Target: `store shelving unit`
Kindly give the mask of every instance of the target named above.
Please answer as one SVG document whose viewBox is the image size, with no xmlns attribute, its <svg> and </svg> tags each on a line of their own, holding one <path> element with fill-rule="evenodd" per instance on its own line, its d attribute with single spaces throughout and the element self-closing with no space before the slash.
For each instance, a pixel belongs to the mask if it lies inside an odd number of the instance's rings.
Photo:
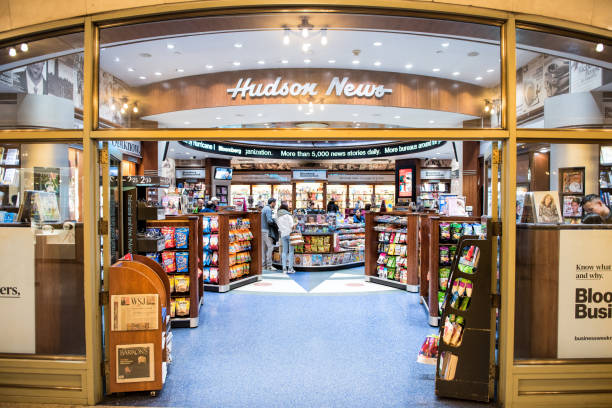
<svg viewBox="0 0 612 408">
<path fill-rule="evenodd" d="M 444 167 L 421 167 L 421 181 L 418 187 L 418 193 L 426 209 L 435 208 L 435 203 L 439 194 L 446 194 L 450 193 L 451 178 L 446 178 L 447 174 L 452 169 Z M 423 178 L 423 172 L 428 172 L 426 171 L 435 172 L 441 177 L 429 178 Z"/>
<path fill-rule="evenodd" d="M 229 187 L 224 185 L 218 185 L 216 186 L 215 187 L 215 196 L 220 199 L 219 200 L 219 205 L 224 206 L 230 205 L 229 200 L 230 199 L 229 194 Z"/>
<path fill-rule="evenodd" d="M 608 206 L 612 206 L 612 164 L 605 164 L 601 163 L 599 166 L 599 194 L 603 202 Z M 560 203 L 563 204 L 563 202 Z"/>
<path fill-rule="evenodd" d="M 366 213 L 366 226 L 365 251 L 366 255 L 365 268 L 366 279 L 371 282 L 380 284 L 412 292 L 418 292 L 419 288 L 418 267 L 418 214 L 409 212 L 389 212 L 383 213 Z M 388 254 L 390 244 L 402 249 L 397 254 L 389 254 L 384 263 L 381 263 L 381 254 Z M 401 259 L 401 265 L 389 267 L 389 257 L 397 265 L 397 261 Z M 379 270 L 379 266 L 383 266 L 383 271 Z"/>
<path fill-rule="evenodd" d="M 163 258 L 163 253 L 167 251 L 172 252 L 188 252 L 188 273 L 168 272 L 169 278 L 173 279 L 177 276 L 188 275 L 189 283 L 189 290 L 184 292 L 171 291 L 171 302 L 185 304 L 185 300 L 189 301 L 189 313 L 179 313 L 177 307 L 177 312 L 171 319 L 173 326 L 178 326 L 197 327 L 198 323 L 199 309 L 204 299 L 200 295 L 200 278 L 198 264 L 199 260 L 198 251 L 198 236 L 199 232 L 197 216 L 188 216 L 188 219 L 182 219 L 178 217 L 170 217 L 164 220 L 150 220 L 146 222 L 148 228 L 154 228 L 173 227 L 171 228 L 184 227 L 189 228 L 188 248 L 164 248 L 159 252 L 159 256 Z M 152 252 L 145 251 L 141 254 Z"/>
<path fill-rule="evenodd" d="M 217 219 L 217 230 L 204 228 L 204 234 L 217 235 L 217 249 L 208 249 L 205 243 L 203 249 L 211 254 L 211 258 L 217 251 L 218 262 L 216 266 L 204 264 L 204 287 L 205 291 L 224 292 L 261 280 L 261 212 L 248 212 L 230 211 L 232 212 L 209 213 L 201 214 L 203 218 Z M 243 233 L 235 233 L 244 230 L 249 230 L 252 235 L 250 239 L 242 239 Z M 241 262 L 235 259 L 237 253 L 246 258 Z M 244 265 L 243 270 L 238 271 L 240 265 Z M 216 278 L 214 277 L 214 268 L 216 268 Z M 236 247 L 243 247 L 238 251 Z M 245 222 L 241 220 L 247 220 L 249 225 Z"/>
<path fill-rule="evenodd" d="M 421 216 L 421 237 L 427 236 L 423 240 L 420 252 L 421 258 L 420 278 L 421 282 L 421 297 L 420 301 L 428 311 L 428 322 L 430 326 L 438 327 L 440 320 L 440 301 L 442 294 L 439 294 L 440 274 L 440 267 L 450 267 L 450 262 L 441 265 L 440 258 L 440 248 L 445 247 L 449 248 L 449 259 L 451 259 L 450 252 L 452 247 L 456 248 L 458 240 L 448 239 L 450 240 L 441 239 L 440 228 L 440 223 L 480 224 L 481 219 L 478 217 L 443 217 L 436 215 Z"/>
<path fill-rule="evenodd" d="M 435 390 L 437 396 L 488 402 L 494 397 L 495 365 L 495 343 L 494 310 L 491 300 L 491 240 L 487 238 L 480 239 L 475 236 L 464 236 L 459 240 L 457 254 L 453 260 L 443 307 L 440 335 L 436 373 Z"/>
<path fill-rule="evenodd" d="M 315 205 L 315 208 L 320 208 L 325 211 L 326 201 L 326 196 L 325 183 L 321 182 L 299 182 L 295 184 L 295 209 L 306 209 L 309 201 L 313 201 Z"/>
<path fill-rule="evenodd" d="M 21 145 L 17 144 L 7 144 L 3 143 L 0 147 L 0 190 L 3 194 L 3 198 L 0 201 L 0 211 L 8 213 L 18 213 L 19 207 L 12 204 L 11 199 L 10 188 L 12 185 L 16 189 L 18 194 L 20 179 L 19 175 L 21 163 Z M 13 221 L 12 217 L 17 217 L 13 215 L 10 220 L 0 219 L 0 222 L 11 222 Z"/>
</svg>

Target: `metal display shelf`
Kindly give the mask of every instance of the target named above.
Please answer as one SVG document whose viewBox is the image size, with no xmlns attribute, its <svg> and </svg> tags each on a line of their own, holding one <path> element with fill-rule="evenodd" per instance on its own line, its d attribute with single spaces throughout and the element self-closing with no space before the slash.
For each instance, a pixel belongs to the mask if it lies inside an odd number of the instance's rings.
<svg viewBox="0 0 612 408">
<path fill-rule="evenodd" d="M 382 278 L 377 276 L 366 276 L 366 281 L 371 281 L 369 282 L 380 284 L 398 289 L 405 290 L 412 293 L 419 293 L 419 285 L 413 285 L 402 283 L 398 281 L 392 280 L 386 278 Z"/>
<path fill-rule="evenodd" d="M 233 281 L 228 284 L 222 285 L 207 283 L 204 284 L 204 290 L 212 292 L 224 293 L 229 291 L 249 284 L 254 283 L 261 280 L 261 275 L 252 275 L 254 276 L 249 276 Z"/>
<path fill-rule="evenodd" d="M 302 272 L 319 272 L 340 270 L 355 267 L 364 266 L 364 261 L 360 262 L 356 262 L 343 264 L 332 265 L 310 266 L 294 266 L 294 270 Z M 274 267 L 279 270 L 282 270 L 282 263 L 273 263 Z"/>
</svg>

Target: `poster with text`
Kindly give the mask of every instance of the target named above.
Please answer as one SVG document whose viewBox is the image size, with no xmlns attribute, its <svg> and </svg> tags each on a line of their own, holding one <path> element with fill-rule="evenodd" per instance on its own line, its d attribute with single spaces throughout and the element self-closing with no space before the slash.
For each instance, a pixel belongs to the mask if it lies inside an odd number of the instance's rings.
<svg viewBox="0 0 612 408">
<path fill-rule="evenodd" d="M 412 197 L 412 184 L 413 180 L 412 169 L 411 168 L 407 169 L 399 169 L 399 197 Z"/>
<path fill-rule="evenodd" d="M 601 87 L 603 80 L 601 68 L 591 65 L 582 63 L 575 61 L 571 61 L 570 80 L 570 93 L 585 92 Z"/>
<path fill-rule="evenodd" d="M 612 358 L 612 256 L 608 248 L 612 240 L 612 230 L 560 230 L 559 255 L 558 322 L 557 358 Z"/>
</svg>

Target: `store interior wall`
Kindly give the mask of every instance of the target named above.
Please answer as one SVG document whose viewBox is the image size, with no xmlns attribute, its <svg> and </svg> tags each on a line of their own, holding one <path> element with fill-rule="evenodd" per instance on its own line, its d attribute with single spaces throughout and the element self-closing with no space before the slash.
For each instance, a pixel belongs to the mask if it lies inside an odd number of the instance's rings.
<svg viewBox="0 0 612 408">
<path fill-rule="evenodd" d="M 574 167 L 585 167 L 585 194 L 598 194 L 599 188 L 599 145 L 595 144 L 552 144 L 550 154 L 550 189 L 554 191 L 559 190 L 559 168 Z"/>
</svg>

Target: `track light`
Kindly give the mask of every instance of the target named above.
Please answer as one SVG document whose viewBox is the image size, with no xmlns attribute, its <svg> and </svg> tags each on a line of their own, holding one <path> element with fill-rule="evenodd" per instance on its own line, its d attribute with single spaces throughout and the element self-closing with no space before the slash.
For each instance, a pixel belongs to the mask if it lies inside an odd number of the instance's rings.
<svg viewBox="0 0 612 408">
<path fill-rule="evenodd" d="M 22 43 L 20 47 L 21 51 L 23 52 L 27 52 L 29 49 L 29 45 L 28 47 L 27 43 Z"/>
<path fill-rule="evenodd" d="M 15 48 L 11 47 L 9 50 L 9 56 L 14 57 L 17 55 L 17 50 Z"/>
</svg>

